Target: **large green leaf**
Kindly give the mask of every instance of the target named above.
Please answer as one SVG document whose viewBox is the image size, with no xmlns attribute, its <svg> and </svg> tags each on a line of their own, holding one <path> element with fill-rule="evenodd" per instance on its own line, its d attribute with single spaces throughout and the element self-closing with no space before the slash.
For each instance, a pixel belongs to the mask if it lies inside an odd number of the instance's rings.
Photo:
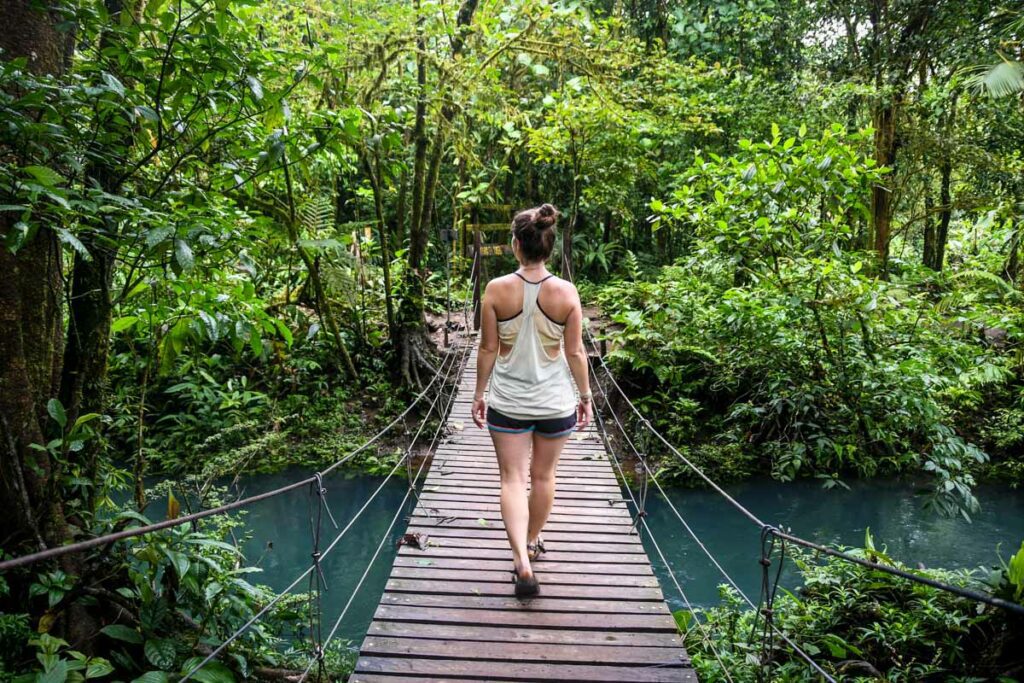
<svg viewBox="0 0 1024 683">
<path fill-rule="evenodd" d="M 115 639 L 134 644 L 140 644 L 144 641 L 142 635 L 136 630 L 125 625 L 117 624 L 111 624 L 101 629 L 101 633 Z"/>
<path fill-rule="evenodd" d="M 170 669 L 174 667 L 176 656 L 176 649 L 174 641 L 170 639 L 150 639 L 145 642 L 144 651 L 147 660 L 155 666 L 161 669 Z"/>
</svg>

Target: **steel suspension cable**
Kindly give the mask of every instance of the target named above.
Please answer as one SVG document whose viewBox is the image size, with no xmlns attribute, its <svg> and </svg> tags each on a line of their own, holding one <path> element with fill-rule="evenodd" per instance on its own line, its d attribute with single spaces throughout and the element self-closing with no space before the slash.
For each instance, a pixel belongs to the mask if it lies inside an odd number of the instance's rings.
<svg viewBox="0 0 1024 683">
<path fill-rule="evenodd" d="M 645 428 L 660 441 L 678 458 L 745 517 L 762 529 L 773 535 L 790 542 L 845 561 L 902 578 L 968 599 L 998 607 L 1020 615 L 1024 615 L 1024 606 L 970 589 L 944 583 L 888 565 L 860 558 L 799 537 L 766 523 L 737 501 L 683 454 L 657 430 L 636 406 L 616 380 L 600 351 L 592 332 L 584 326 L 584 331 L 608 379 Z M 569 279 L 575 282 L 571 269 L 568 269 Z"/>
<path fill-rule="evenodd" d="M 605 403 L 612 415 L 622 435 L 643 466 L 670 508 L 689 534 L 720 572 L 757 615 L 759 609 L 726 571 L 689 525 L 669 498 L 628 434 L 606 394 L 602 391 Z M 650 424 L 632 403 L 615 380 L 603 358 L 590 330 L 584 329 L 609 379 L 634 411 L 644 422 L 650 431 L 675 450 Z M 680 453 L 680 457 L 749 519 L 760 525 L 762 530 L 775 528 L 762 522 L 752 513 L 736 501 Z M 835 679 L 822 669 L 816 662 L 772 622 L 770 628 L 782 639 L 818 673 L 831 683 L 835 683 Z M 588 365 L 593 371 L 593 363 L 588 354 Z M 574 282 L 572 271 L 567 267 L 567 271 Z"/>
<path fill-rule="evenodd" d="M 663 552 L 652 530 L 647 523 L 645 517 L 638 516 L 639 521 L 648 533 L 648 537 L 669 574 L 674 584 L 689 612 L 693 615 L 694 621 L 701 635 L 703 642 L 707 644 L 729 682 L 734 682 L 717 649 L 711 639 L 709 634 L 695 613 L 695 609 Z M 604 439 L 605 445 L 613 463 L 623 481 L 623 485 L 631 501 L 639 513 L 641 506 L 628 484 L 618 456 L 612 447 L 610 437 L 605 426 L 605 423 L 599 412 L 595 411 L 595 417 Z"/>
<path fill-rule="evenodd" d="M 756 614 L 760 613 L 759 607 L 752 601 L 711 552 L 674 505 L 656 477 L 640 454 L 611 405 L 606 395 L 602 392 L 605 402 L 626 442 L 635 453 L 663 498 L 687 532 L 727 581 L 737 592 Z M 817 664 L 812 657 L 805 652 L 775 625 L 770 623 L 771 630 L 783 640 L 819 674 L 831 683 L 835 683 L 835 679 Z"/>
<path fill-rule="evenodd" d="M 442 382 L 421 421 L 415 435 L 404 454 L 377 488 L 323 552 L 314 556 L 314 562 L 288 586 L 280 592 L 265 606 L 210 653 L 177 683 L 183 683 L 223 651 L 231 643 L 245 632 L 306 577 L 314 571 L 319 571 L 319 563 L 332 551 L 408 458 L 411 458 L 412 448 L 443 393 L 452 369 L 456 366 L 457 353 L 452 353 L 442 361 L 441 366 L 435 370 L 434 377 L 421 394 L 425 393 L 441 375 L 441 371 L 447 365 Z M 319 650 L 318 655 L 322 656 L 322 650 L 329 643 L 330 635 L 327 640 L 314 646 Z M 310 479 L 320 485 L 322 473 L 318 473 Z M 392 426 L 407 413 L 408 409 L 403 413 L 388 426 Z M 439 414 L 439 426 L 444 424 L 443 414 Z M 464 301 L 464 315 L 468 304 L 468 294 Z M 412 491 L 413 486 L 407 490 L 406 498 Z M 341 463 L 335 463 L 327 472 Z M 451 398 L 447 406 L 451 406 Z"/>
<path fill-rule="evenodd" d="M 406 453 L 398 461 L 373 493 L 352 517 L 327 548 L 286 588 L 277 594 L 242 626 L 224 640 L 197 665 L 177 682 L 182 683 L 208 664 L 229 645 L 245 633 L 265 614 L 286 596 L 322 562 L 341 541 L 349 530 L 374 501 L 398 470 L 412 455 L 412 443 Z M 442 390 L 438 390 L 428 408 L 413 439 L 413 444 L 418 439 L 438 400 L 442 394 Z M 445 384 L 455 366 L 455 360 L 459 354 L 453 353 L 442 362 L 441 368 L 447 367 L 441 387 Z M 327 646 L 326 640 L 322 646 Z M 439 371 L 435 378 L 440 376 Z"/>
<path fill-rule="evenodd" d="M 322 647 L 326 648 L 334 637 L 377 560 L 404 508 L 411 496 L 415 495 L 415 487 L 428 459 L 424 458 L 421 462 L 410 485 L 402 499 L 399 503 L 396 511 L 369 561 L 364 571 L 323 643 Z M 428 450 L 432 451 L 446 422 L 442 420 L 434 431 Z M 307 677 L 312 668 L 316 663 L 316 659 L 312 659 L 296 683 L 302 683 Z M 464 366 L 466 358 L 472 345 L 466 342 L 460 361 L 460 368 Z M 449 415 L 457 392 L 453 391 L 450 395 L 446 410 Z"/>
</svg>

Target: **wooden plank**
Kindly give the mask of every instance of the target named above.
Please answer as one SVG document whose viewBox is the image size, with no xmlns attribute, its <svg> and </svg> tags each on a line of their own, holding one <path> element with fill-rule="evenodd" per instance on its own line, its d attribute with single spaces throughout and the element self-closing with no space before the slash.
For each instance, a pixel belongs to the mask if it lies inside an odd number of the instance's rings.
<svg viewBox="0 0 1024 683">
<path fill-rule="evenodd" d="M 508 594 L 508 587 L 505 583 L 509 578 L 509 571 L 471 569 L 459 571 L 447 569 L 437 569 L 430 566 L 416 566 L 412 567 L 394 566 L 390 577 L 397 579 L 428 580 L 441 580 L 456 584 L 466 582 L 490 582 L 501 583 L 503 594 Z M 558 585 L 578 585 L 628 587 L 645 587 L 650 588 L 659 587 L 656 577 L 650 576 L 609 575 L 605 574 L 573 572 L 561 574 L 543 571 L 542 563 L 538 563 L 535 569 L 536 574 L 545 587 L 545 594 L 550 594 L 548 587 Z"/>
<path fill-rule="evenodd" d="M 672 682 L 697 680 L 691 669 L 683 669 L 681 664 L 674 667 L 630 667 L 570 664 L 550 664 L 515 662 L 513 666 L 502 667 L 499 675 L 508 679 L 541 682 L 553 681 L 560 682 L 568 680 L 597 681 Z M 384 673 L 455 677 L 472 677 L 488 680 L 496 673 L 495 663 L 487 661 L 393 657 L 360 656 L 357 663 L 357 671 L 361 673 Z"/>
<path fill-rule="evenodd" d="M 456 548 L 430 547 L 424 551 L 404 545 L 398 551 L 399 556 L 406 555 L 421 558 L 432 558 L 503 559 L 511 566 L 511 557 L 509 549 Z M 649 564 L 645 553 L 578 553 L 555 550 L 550 550 L 545 553 L 545 561 L 558 562 L 623 564 Z"/>
<path fill-rule="evenodd" d="M 485 643 L 477 641 L 390 637 L 376 637 L 366 639 L 363 649 L 365 653 L 383 656 L 412 656 L 430 658 L 482 659 L 493 660 L 497 654 L 512 661 L 531 662 L 552 662 L 563 663 L 580 662 L 618 665 L 623 666 L 660 665 L 677 665 L 683 664 L 678 647 L 654 647 L 636 646 L 628 648 L 580 644 L 514 643 Z"/>
<path fill-rule="evenodd" d="M 479 516 L 459 515 L 446 517 L 428 516 L 421 510 L 409 518 L 411 524 L 433 528 L 472 528 L 505 530 L 499 517 L 493 521 L 485 518 L 486 524 L 481 524 Z M 607 533 L 637 535 L 631 523 L 598 525 L 587 523 L 562 522 L 549 520 L 545 527 L 545 533 L 556 531 L 571 533 Z"/>
<path fill-rule="evenodd" d="M 548 628 L 570 628 L 582 630 L 606 630 L 609 625 L 609 619 L 602 619 L 600 613 L 545 612 L 541 617 L 529 610 L 516 611 L 504 610 L 463 610 L 449 608 L 379 604 L 374 618 L 393 621 L 430 622 L 449 624 L 470 624 Z M 651 631 L 673 633 L 677 631 L 675 621 L 665 610 L 665 614 L 621 614 L 614 617 L 615 628 L 633 631 Z"/>
<path fill-rule="evenodd" d="M 589 516 L 603 519 L 607 517 L 624 517 L 629 518 L 629 513 L 626 509 L 624 503 L 618 506 L 605 503 L 595 506 L 582 505 L 580 501 L 572 504 L 564 504 L 556 500 L 552 510 L 552 514 L 569 515 L 583 517 Z M 488 512 L 500 512 L 500 504 L 496 501 L 492 503 L 475 501 L 455 501 L 431 499 L 425 499 L 418 507 L 425 509 L 448 510 L 470 510 Z"/>
<path fill-rule="evenodd" d="M 554 551 L 581 553 L 619 553 L 640 554 L 644 552 L 643 546 L 638 543 L 606 543 L 592 542 L 585 539 L 577 541 L 550 542 L 545 544 L 547 555 Z M 428 541 L 427 555 L 434 548 L 498 549 L 503 550 L 508 549 L 508 538 L 496 538 L 492 539 L 472 537 L 468 538 L 433 535 Z"/>
<path fill-rule="evenodd" d="M 590 531 L 577 533 L 546 530 L 543 536 L 547 546 L 554 548 L 565 542 L 579 541 L 583 540 L 611 544 L 635 544 L 641 542 L 638 534 L 625 535 L 621 534 L 602 534 L 599 529 Z M 433 527 L 410 524 L 407 531 L 411 533 L 423 533 L 434 537 L 451 538 L 474 538 L 507 540 L 505 529 L 467 527 L 469 528 Z"/>
<path fill-rule="evenodd" d="M 475 493 L 457 493 L 449 491 L 424 491 L 419 497 L 426 505 L 432 505 L 436 502 L 444 504 L 451 503 L 463 503 L 490 505 L 499 504 L 499 492 L 495 490 L 487 492 Z M 597 508 L 603 511 L 608 508 L 621 503 L 622 499 L 620 495 L 598 494 L 594 495 L 580 494 L 573 495 L 556 493 L 555 505 L 566 510 L 577 508 Z"/>
<path fill-rule="evenodd" d="M 473 626 L 383 621 L 376 621 L 369 627 L 369 635 L 415 638 L 440 638 L 450 640 L 470 640 L 478 642 L 535 643 L 598 645 L 605 647 L 681 647 L 679 636 L 673 633 L 620 631 L 614 630 L 595 631 L 565 630 L 542 628 L 513 628 L 498 626 L 481 627 L 477 625 Z"/>
<path fill-rule="evenodd" d="M 617 623 L 620 616 L 660 614 L 664 608 L 661 601 L 598 600 L 570 596 L 566 598 L 548 597 L 542 594 L 523 601 L 506 593 L 506 597 L 491 596 L 405 593 L 388 591 L 383 594 L 380 605 L 389 605 L 460 610 L 468 613 L 490 611 L 505 611 L 531 614 L 537 619 L 546 619 L 548 614 L 581 614 L 602 615 L 597 619 Z"/>
<path fill-rule="evenodd" d="M 418 578 L 412 579 L 391 577 L 386 585 L 385 591 L 399 593 L 460 595 L 476 597 L 498 596 L 504 600 L 520 602 L 509 596 L 510 572 L 503 579 L 491 581 L 454 581 Z M 545 598 L 582 598 L 573 602 L 581 604 L 587 602 L 586 608 L 592 608 L 591 601 L 600 600 L 643 601 L 662 601 L 664 598 L 659 588 L 610 585 L 588 585 L 582 582 L 571 584 L 543 584 L 541 595 Z M 538 604 L 530 604 L 530 609 L 538 609 Z"/>
<path fill-rule="evenodd" d="M 454 557 L 436 557 L 408 555 L 400 555 L 394 561 L 394 566 L 416 567 L 433 567 L 448 570 L 474 570 L 478 569 L 507 572 L 511 569 L 512 563 L 509 557 L 497 559 Z M 565 573 L 577 575 L 588 573 L 599 573 L 609 575 L 630 575 L 653 576 L 653 570 L 649 564 L 630 564 L 590 562 L 583 566 L 577 563 L 550 560 L 546 558 L 542 562 L 538 562 L 537 571 L 538 577 L 556 573 Z"/>
</svg>

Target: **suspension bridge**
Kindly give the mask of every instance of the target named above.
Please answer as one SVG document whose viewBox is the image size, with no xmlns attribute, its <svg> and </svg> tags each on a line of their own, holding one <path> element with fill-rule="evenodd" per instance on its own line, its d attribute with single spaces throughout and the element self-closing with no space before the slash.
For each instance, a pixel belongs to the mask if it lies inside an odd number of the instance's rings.
<svg viewBox="0 0 1024 683">
<path fill-rule="evenodd" d="M 670 589 L 692 613 L 695 609 L 646 519 L 647 496 L 651 486 L 701 552 L 758 618 L 752 631 L 742 636 L 761 669 L 760 680 L 770 680 L 773 663 L 782 658 L 802 660 L 821 680 L 836 682 L 834 662 L 824 665 L 798 645 L 773 620 L 773 603 L 789 546 L 794 545 L 918 583 L 1021 616 L 1024 606 L 959 585 L 944 584 L 925 575 L 818 544 L 760 519 L 703 472 L 657 430 L 622 389 L 589 330 L 585 329 L 596 400 L 595 424 L 569 441 L 558 467 L 556 504 L 544 534 L 550 549 L 534 567 L 542 583 L 542 594 L 525 603 L 512 598 L 511 561 L 499 512 L 497 467 L 488 435 L 470 424 L 470 398 L 475 380 L 475 334 L 468 331 L 446 352 L 429 383 L 379 432 L 323 470 L 279 488 L 200 511 L 0 561 L 0 574 L 74 553 L 105 552 L 107 547 L 254 505 L 277 496 L 305 494 L 309 503 L 310 565 L 235 630 L 201 653 L 204 659 L 171 677 L 181 683 L 194 678 L 212 661 L 229 660 L 230 648 L 289 594 L 304 587 L 308 601 L 308 629 L 292 646 L 305 654 L 306 666 L 285 676 L 292 682 L 331 680 L 326 654 L 383 550 L 401 544 L 349 681 L 422 681 L 697 681 L 646 550 L 650 549 L 666 570 Z M 752 570 L 761 573 L 761 591 L 755 599 L 746 594 L 709 549 L 664 491 L 641 446 L 640 434 L 680 461 L 752 525 Z M 409 485 L 358 581 L 338 615 L 325 615 L 320 598 L 326 589 L 322 567 L 363 514 L 381 514 L 375 499 L 404 466 Z M 349 520 L 337 521 L 326 503 L 326 478 L 347 462 L 378 444 L 385 434 L 401 428 L 416 409 L 421 417 L 403 455 Z M 692 634 L 718 664 L 719 680 L 734 681 L 706 625 L 698 618 L 689 620 Z M 639 472 L 639 490 L 624 485 L 626 454 Z M 469 292 L 461 307 L 462 321 L 470 320 Z M 419 450 L 434 454 L 414 465 Z M 403 533 L 396 532 L 402 519 L 409 520 Z M 477 257 L 470 278 L 479 271 Z"/>
<path fill-rule="evenodd" d="M 569 441 L 558 464 L 556 502 L 543 536 L 549 549 L 534 566 L 542 587 L 540 596 L 523 602 L 511 596 L 511 562 L 500 514 L 498 469 L 489 436 L 469 421 L 476 376 L 474 352 L 464 371 L 448 422 L 450 435 L 437 449 L 404 538 L 425 538 L 420 544 L 402 544 L 360 653 L 352 683 L 404 680 L 577 681 L 696 681 L 677 629 L 639 537 L 597 428 L 590 426 Z"/>
</svg>

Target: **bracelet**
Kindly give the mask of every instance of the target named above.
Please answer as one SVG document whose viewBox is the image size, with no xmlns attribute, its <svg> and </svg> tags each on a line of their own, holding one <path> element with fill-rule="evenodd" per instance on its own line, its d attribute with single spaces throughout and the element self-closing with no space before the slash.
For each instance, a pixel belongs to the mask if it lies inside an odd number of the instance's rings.
<svg viewBox="0 0 1024 683">
<path fill-rule="evenodd" d="M 591 390 L 584 393 L 580 393 L 580 400 L 583 402 L 590 402 L 593 398 Z"/>
</svg>

